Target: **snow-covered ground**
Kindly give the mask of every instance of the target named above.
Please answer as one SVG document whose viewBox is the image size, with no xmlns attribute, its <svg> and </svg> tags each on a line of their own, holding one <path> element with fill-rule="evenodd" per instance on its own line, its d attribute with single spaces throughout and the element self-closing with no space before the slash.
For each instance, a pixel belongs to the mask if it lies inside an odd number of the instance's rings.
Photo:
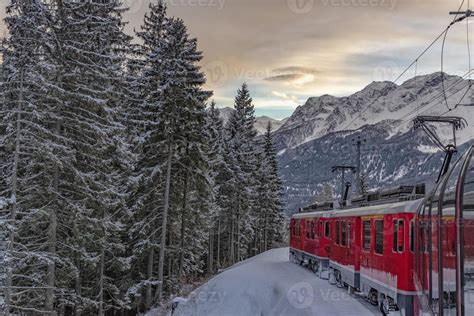
<svg viewBox="0 0 474 316">
<path fill-rule="evenodd" d="M 329 284 L 327 280 L 320 279 L 312 272 L 288 260 L 288 248 L 272 250 L 238 264 L 215 277 L 192 293 L 186 301 L 181 302 L 173 315 L 182 316 L 216 316 L 289 315 L 293 316 L 304 315 L 330 315 L 353 316 L 378 315 L 377 309 L 348 294 L 345 290 Z"/>
</svg>

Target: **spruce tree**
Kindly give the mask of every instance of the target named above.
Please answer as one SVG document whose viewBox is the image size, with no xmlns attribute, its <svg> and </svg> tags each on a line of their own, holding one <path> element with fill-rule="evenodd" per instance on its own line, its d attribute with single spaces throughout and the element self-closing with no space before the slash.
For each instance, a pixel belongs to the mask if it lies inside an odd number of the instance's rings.
<svg viewBox="0 0 474 316">
<path fill-rule="evenodd" d="M 55 179 L 56 162 L 58 153 L 64 151 L 61 147 L 61 140 L 57 139 L 51 124 L 57 119 L 48 103 L 51 74 L 54 70 L 54 60 L 50 50 L 53 40 L 49 31 L 52 25 L 52 18 L 48 7 L 44 1 L 23 1 L 18 0 L 10 3 L 7 7 L 7 16 L 5 20 L 9 33 L 3 44 L 2 87 L 2 97 L 0 131 L 0 147 L 2 151 L 0 166 L 2 178 L 1 194 L 9 203 L 9 236 L 7 246 L 7 273 L 5 293 L 5 309 L 7 313 L 14 311 L 19 312 L 26 310 L 39 313 L 52 311 L 53 293 L 55 284 L 54 265 L 57 260 L 55 249 L 55 213 L 57 209 Z"/>
<path fill-rule="evenodd" d="M 233 206 L 229 216 L 230 228 L 230 232 L 229 245 L 230 249 L 229 258 L 231 263 L 242 260 L 245 256 L 244 253 L 247 249 L 247 255 L 250 251 L 249 247 L 253 230 L 252 226 L 256 205 L 256 200 L 255 181 L 257 168 L 258 150 L 256 139 L 257 132 L 254 127 L 255 121 L 254 107 L 249 93 L 248 86 L 244 83 L 237 93 L 234 106 L 236 111 L 232 113 L 227 126 L 228 142 L 230 158 L 229 163 L 233 171 L 233 177 L 236 185 L 232 188 L 232 196 Z"/>
<path fill-rule="evenodd" d="M 142 102 L 139 106 L 139 121 L 142 125 L 139 138 L 142 142 L 135 173 L 137 185 L 132 200 L 136 223 L 131 228 L 131 234 L 142 236 L 133 248 L 134 260 L 145 263 L 146 273 L 141 273 L 142 281 L 136 283 L 135 288 L 145 288 L 145 305 L 149 307 L 154 299 L 162 300 L 165 281 L 169 281 L 170 273 L 182 274 L 185 270 L 186 254 L 190 255 L 188 266 L 200 267 L 193 252 L 202 251 L 202 238 L 191 238 L 194 231 L 188 227 L 188 217 L 197 222 L 204 219 L 206 199 L 209 194 L 207 173 L 208 168 L 206 155 L 207 145 L 204 132 L 205 120 L 205 102 L 211 93 L 201 90 L 205 80 L 197 65 L 202 57 L 201 52 L 197 51 L 197 40 L 189 38 L 183 20 L 166 17 L 166 6 L 160 1 L 156 4 L 149 5 L 151 12 L 146 16 L 142 30 L 137 34 L 143 41 L 141 65 L 143 69 L 138 80 L 142 88 Z M 177 251 L 170 256 L 170 250 L 175 243 L 173 235 L 179 235 Z M 165 279 L 165 264 L 168 265 L 168 279 Z M 178 263 L 178 270 L 173 272 L 174 263 Z M 153 298 L 152 288 L 157 289 Z M 155 253 L 159 249 L 157 261 Z M 173 286 L 168 282 L 168 290 Z M 188 244 L 191 250 L 186 252 Z M 165 254 L 170 261 L 165 260 Z"/>
<path fill-rule="evenodd" d="M 266 251 L 284 241 L 284 206 L 282 202 L 282 194 L 283 190 L 282 186 L 282 182 L 279 176 L 277 157 L 276 150 L 273 142 L 272 133 L 272 127 L 269 121 L 264 138 L 263 157 L 261 167 L 262 168 L 266 192 L 263 208 L 265 210 L 264 214 L 263 229 L 263 249 L 260 251 Z"/>
</svg>

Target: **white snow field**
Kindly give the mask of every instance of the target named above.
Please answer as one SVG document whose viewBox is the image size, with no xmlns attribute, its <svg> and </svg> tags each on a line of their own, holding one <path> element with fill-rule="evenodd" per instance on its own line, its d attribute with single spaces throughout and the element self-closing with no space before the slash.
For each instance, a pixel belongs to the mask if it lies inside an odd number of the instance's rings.
<svg viewBox="0 0 474 316">
<path fill-rule="evenodd" d="M 320 279 L 313 273 L 307 269 L 289 261 L 288 248 L 282 248 L 269 251 L 260 255 L 235 265 L 212 279 L 207 283 L 193 292 L 187 300 L 180 302 L 172 316 L 249 316 L 256 315 L 260 316 L 273 315 L 291 316 L 306 315 L 336 315 L 346 316 L 379 315 L 376 308 L 348 294 L 346 290 L 329 284 L 327 280 Z"/>
</svg>

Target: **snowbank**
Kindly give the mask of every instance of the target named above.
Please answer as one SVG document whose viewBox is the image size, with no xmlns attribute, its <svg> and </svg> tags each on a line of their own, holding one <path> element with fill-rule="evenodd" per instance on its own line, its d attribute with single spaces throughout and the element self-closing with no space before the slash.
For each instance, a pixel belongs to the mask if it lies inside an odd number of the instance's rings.
<svg viewBox="0 0 474 316">
<path fill-rule="evenodd" d="M 346 316 L 351 315 L 378 315 L 376 310 L 352 297 L 344 290 L 331 285 L 325 280 L 319 279 L 315 274 L 304 268 L 288 261 L 288 248 L 283 248 L 270 251 L 238 264 L 217 276 L 191 294 L 188 300 L 181 302 L 173 315 L 184 316 L 221 316 L 284 315 L 342 315 Z"/>
</svg>

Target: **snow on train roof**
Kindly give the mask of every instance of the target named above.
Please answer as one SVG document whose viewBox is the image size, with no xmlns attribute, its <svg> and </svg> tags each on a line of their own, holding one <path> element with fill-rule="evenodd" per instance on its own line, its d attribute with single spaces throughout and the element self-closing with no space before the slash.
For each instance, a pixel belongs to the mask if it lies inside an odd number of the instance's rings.
<svg viewBox="0 0 474 316">
<path fill-rule="evenodd" d="M 296 219 L 302 219 L 316 217 L 340 217 L 357 216 L 380 215 L 402 213 L 416 213 L 419 207 L 423 201 L 423 199 L 418 199 L 418 200 L 398 202 L 394 203 L 368 206 L 356 208 L 335 210 L 327 211 L 323 211 L 307 213 L 300 213 L 296 214 L 291 218 Z"/>
<path fill-rule="evenodd" d="M 308 218 L 317 217 L 327 217 L 324 215 L 326 215 L 334 211 L 318 211 L 316 212 L 298 213 L 295 214 L 291 217 L 294 219 Z"/>
</svg>

